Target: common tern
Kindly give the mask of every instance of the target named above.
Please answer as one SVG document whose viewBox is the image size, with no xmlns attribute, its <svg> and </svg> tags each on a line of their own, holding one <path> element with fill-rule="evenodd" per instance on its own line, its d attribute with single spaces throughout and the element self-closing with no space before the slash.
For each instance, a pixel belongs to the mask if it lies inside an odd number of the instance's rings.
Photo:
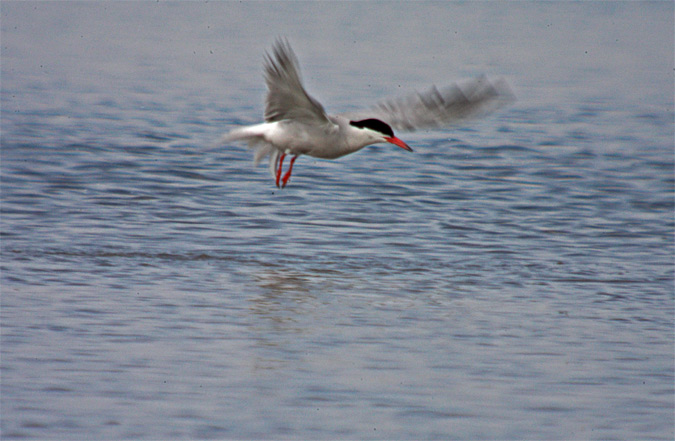
<svg viewBox="0 0 675 441">
<path fill-rule="evenodd" d="M 264 123 L 236 128 L 222 138 L 222 142 L 244 140 L 254 151 L 255 165 L 269 155 L 269 167 L 277 187 L 284 188 L 290 179 L 294 162 L 299 156 L 304 155 L 325 159 L 334 159 L 357 151 L 368 145 L 386 142 L 411 152 L 412 148 L 393 134 L 393 129 L 407 131 L 438 127 L 491 111 L 512 100 L 513 95 L 505 81 L 490 82 L 486 77 L 480 77 L 459 85 L 455 84 L 440 90 L 434 87 L 427 91 L 385 101 L 367 110 L 328 116 L 321 104 L 306 92 L 301 80 L 297 58 L 287 40 L 278 39 L 273 46 L 271 55 L 266 52 L 264 67 L 265 79 L 268 90 L 265 103 Z M 287 171 L 282 175 L 283 162 L 287 155 L 292 155 Z"/>
</svg>

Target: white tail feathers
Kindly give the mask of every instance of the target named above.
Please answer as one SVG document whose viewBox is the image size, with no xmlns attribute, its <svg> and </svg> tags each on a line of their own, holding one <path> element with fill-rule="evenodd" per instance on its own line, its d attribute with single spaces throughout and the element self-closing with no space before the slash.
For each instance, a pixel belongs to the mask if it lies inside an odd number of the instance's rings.
<svg viewBox="0 0 675 441">
<path fill-rule="evenodd" d="M 254 125 L 252 126 L 248 126 L 237 128 L 222 136 L 221 141 L 223 143 L 242 140 L 249 140 L 255 138 L 262 139 L 263 132 L 259 129 L 261 125 Z"/>
<path fill-rule="evenodd" d="M 269 156 L 269 170 L 274 178 L 276 175 L 276 169 L 281 152 L 272 145 L 264 140 L 264 136 L 263 124 L 259 124 L 235 129 L 224 135 L 221 139 L 222 144 L 235 141 L 247 141 L 249 148 L 254 151 L 254 164 L 258 165 L 265 157 Z"/>
</svg>

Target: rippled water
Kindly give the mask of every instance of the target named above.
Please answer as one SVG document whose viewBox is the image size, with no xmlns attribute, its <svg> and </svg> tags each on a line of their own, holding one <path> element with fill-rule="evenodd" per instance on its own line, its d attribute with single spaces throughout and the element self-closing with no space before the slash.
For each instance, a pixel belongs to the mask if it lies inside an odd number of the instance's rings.
<svg viewBox="0 0 675 441">
<path fill-rule="evenodd" d="M 2 438 L 117 439 L 143 438 L 294 439 L 673 439 L 673 3 L 498 4 L 456 3 L 375 4 L 19 3 L 2 2 L 2 418 Z M 310 90 L 333 111 L 347 110 L 399 92 L 483 73 L 506 77 L 520 100 L 497 114 L 461 128 L 398 135 L 416 149 L 413 154 L 388 146 L 374 146 L 335 162 L 300 157 L 288 188 L 277 191 L 265 167 L 254 167 L 244 146 L 218 146 L 216 140 L 228 129 L 260 119 L 264 89 L 260 73 L 262 55 L 277 35 L 288 35 L 299 55 Z"/>
</svg>

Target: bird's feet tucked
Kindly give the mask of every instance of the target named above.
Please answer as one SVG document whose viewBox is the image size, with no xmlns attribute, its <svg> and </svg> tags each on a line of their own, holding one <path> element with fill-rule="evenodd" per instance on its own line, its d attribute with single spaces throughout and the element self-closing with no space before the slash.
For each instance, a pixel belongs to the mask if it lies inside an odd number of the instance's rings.
<svg viewBox="0 0 675 441">
<path fill-rule="evenodd" d="M 285 188 L 291 176 L 293 165 L 298 156 L 293 156 L 291 159 L 288 170 L 286 172 L 283 176 L 281 175 L 282 171 L 283 162 L 285 158 L 286 154 L 282 153 L 279 158 L 278 162 L 278 166 L 276 172 L 276 186 L 279 188 Z"/>
</svg>

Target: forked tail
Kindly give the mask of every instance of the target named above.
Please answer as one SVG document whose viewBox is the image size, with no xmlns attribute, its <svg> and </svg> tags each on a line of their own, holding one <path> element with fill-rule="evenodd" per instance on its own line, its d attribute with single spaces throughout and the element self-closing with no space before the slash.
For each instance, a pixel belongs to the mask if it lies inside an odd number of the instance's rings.
<svg viewBox="0 0 675 441">
<path fill-rule="evenodd" d="M 238 128 L 231 131 L 223 136 L 220 141 L 223 144 L 235 141 L 247 141 L 248 146 L 254 153 L 254 164 L 258 165 L 265 157 L 269 156 L 269 170 L 272 177 L 276 177 L 279 160 L 281 152 L 271 144 L 265 141 L 260 129 L 262 125 L 256 125 Z"/>
</svg>

